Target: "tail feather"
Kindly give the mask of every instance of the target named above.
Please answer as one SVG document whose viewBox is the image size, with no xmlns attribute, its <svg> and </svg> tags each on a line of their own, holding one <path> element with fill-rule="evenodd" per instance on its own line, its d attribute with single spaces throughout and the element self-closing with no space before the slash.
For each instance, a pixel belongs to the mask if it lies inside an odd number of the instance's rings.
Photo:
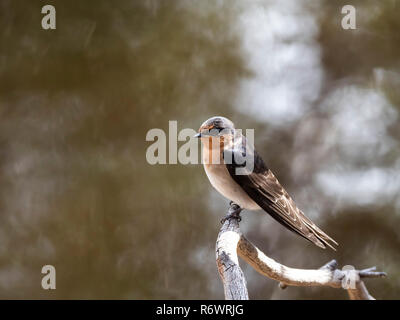
<svg viewBox="0 0 400 320">
<path fill-rule="evenodd" d="M 319 228 L 310 220 L 308 218 L 304 219 L 304 217 L 302 220 L 304 223 L 312 233 L 313 237 L 310 237 L 310 239 L 315 244 L 320 247 L 324 249 L 325 249 L 327 245 L 329 247 L 335 251 L 336 251 L 336 249 L 333 245 L 339 246 L 339 245 L 334 239 L 329 236 Z"/>
</svg>

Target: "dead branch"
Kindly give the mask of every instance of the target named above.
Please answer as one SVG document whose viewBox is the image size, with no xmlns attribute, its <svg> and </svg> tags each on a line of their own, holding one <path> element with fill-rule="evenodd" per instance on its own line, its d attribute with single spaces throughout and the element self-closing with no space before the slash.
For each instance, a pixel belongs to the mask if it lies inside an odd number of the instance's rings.
<svg viewBox="0 0 400 320">
<path fill-rule="evenodd" d="M 303 269 L 291 268 L 281 264 L 270 258 L 244 237 L 239 228 L 239 219 L 230 216 L 232 208 L 230 208 L 228 215 L 221 228 L 216 243 L 216 259 L 219 273 L 223 282 L 225 295 L 225 299 L 230 300 L 249 300 L 244 274 L 239 266 L 238 255 L 258 272 L 263 275 L 271 279 L 278 281 L 283 289 L 288 286 L 328 286 L 334 288 L 341 288 L 346 289 L 351 300 L 375 300 L 369 293 L 362 279 L 365 278 L 375 278 L 387 276 L 385 272 L 377 272 L 375 267 L 362 270 L 356 270 L 352 268 L 347 268 L 339 269 L 337 262 L 333 260 L 318 269 Z"/>
</svg>

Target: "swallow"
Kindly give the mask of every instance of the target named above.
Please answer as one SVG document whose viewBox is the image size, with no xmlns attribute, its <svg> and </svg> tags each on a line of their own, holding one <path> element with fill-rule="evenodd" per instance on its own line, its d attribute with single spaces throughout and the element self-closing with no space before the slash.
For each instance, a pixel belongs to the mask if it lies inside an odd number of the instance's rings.
<svg viewBox="0 0 400 320">
<path fill-rule="evenodd" d="M 288 229 L 320 247 L 324 249 L 328 246 L 334 250 L 338 243 L 325 233 L 302 212 L 258 154 L 254 148 L 234 125 L 232 121 L 224 117 L 216 116 L 205 121 L 200 127 L 195 137 L 201 139 L 202 145 L 202 161 L 207 176 L 212 186 L 227 199 L 231 200 L 231 205 L 234 209 L 230 217 L 240 218 L 240 213 L 243 209 L 252 210 L 263 210 Z M 242 160 L 251 161 L 251 166 L 247 166 Z"/>
</svg>

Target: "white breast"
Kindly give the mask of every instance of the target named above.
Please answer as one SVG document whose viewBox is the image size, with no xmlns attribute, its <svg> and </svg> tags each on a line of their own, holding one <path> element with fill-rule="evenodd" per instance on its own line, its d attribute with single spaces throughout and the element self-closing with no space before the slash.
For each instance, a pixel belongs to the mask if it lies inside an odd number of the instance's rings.
<svg viewBox="0 0 400 320">
<path fill-rule="evenodd" d="M 261 209 L 247 194 L 233 179 L 230 175 L 225 165 L 226 164 L 206 164 L 205 162 L 204 167 L 205 171 L 213 187 L 225 197 L 231 200 L 237 204 L 244 209 L 255 210 Z"/>
</svg>

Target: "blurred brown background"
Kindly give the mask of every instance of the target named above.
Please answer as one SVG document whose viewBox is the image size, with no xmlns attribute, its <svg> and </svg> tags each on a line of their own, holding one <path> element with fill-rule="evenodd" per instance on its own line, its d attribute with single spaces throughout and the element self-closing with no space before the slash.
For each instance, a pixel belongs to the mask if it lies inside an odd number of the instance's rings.
<svg viewBox="0 0 400 320">
<path fill-rule="evenodd" d="M 240 1 L 105 1 L 38 1 L 0 0 L 0 298 L 223 299 L 223 291 L 216 269 L 214 247 L 221 220 L 229 203 L 213 191 L 201 165 L 149 165 L 146 161 L 146 132 L 152 128 L 168 129 L 168 120 L 178 120 L 178 129 L 196 128 L 213 114 L 230 117 L 238 128 L 255 128 L 255 142 L 258 150 L 303 211 L 341 244 L 338 251 L 321 250 L 286 230 L 262 212 L 245 212 L 241 227 L 247 237 L 277 261 L 293 267 L 316 268 L 334 258 L 342 265 L 350 264 L 360 268 L 375 266 L 389 274 L 389 278 L 366 280 L 369 291 L 378 299 L 398 299 L 400 291 L 400 125 L 400 1 Z M 291 288 L 281 291 L 275 282 L 259 275 L 244 263 L 250 297 L 254 299 L 347 299 L 346 291 L 327 288 Z M 53 4 L 57 11 L 57 30 L 47 32 L 41 28 L 41 7 L 46 4 Z M 55 265 L 57 272 L 57 290 L 44 291 L 41 287 L 41 267 L 46 264 Z M 346 4 L 353 4 L 357 11 L 357 30 L 341 29 L 341 7 Z"/>
</svg>

